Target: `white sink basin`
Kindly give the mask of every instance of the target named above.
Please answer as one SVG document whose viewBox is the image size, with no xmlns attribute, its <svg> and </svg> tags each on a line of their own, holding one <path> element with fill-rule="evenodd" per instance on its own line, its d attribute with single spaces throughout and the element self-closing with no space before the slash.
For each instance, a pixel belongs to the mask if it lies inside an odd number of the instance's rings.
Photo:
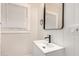
<svg viewBox="0 0 79 59">
<path fill-rule="evenodd" d="M 47 40 L 37 40 L 33 42 L 43 53 L 47 53 L 56 51 L 64 49 L 65 48 L 56 44 L 50 43 L 49 44 Z"/>
</svg>

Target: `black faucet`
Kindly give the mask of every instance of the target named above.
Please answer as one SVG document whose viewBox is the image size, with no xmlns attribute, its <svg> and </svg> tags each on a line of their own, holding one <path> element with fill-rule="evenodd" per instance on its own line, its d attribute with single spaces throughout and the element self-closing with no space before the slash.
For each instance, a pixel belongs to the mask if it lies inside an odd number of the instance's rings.
<svg viewBox="0 0 79 59">
<path fill-rule="evenodd" d="M 51 43 L 51 35 L 48 36 L 50 37 L 45 37 L 45 39 L 49 38 L 49 43 Z"/>
</svg>

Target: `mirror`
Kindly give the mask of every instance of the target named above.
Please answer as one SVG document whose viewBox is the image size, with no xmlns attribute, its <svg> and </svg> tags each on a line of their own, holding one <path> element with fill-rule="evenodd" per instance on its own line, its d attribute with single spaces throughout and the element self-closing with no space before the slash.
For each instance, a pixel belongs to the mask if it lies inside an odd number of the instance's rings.
<svg viewBox="0 0 79 59">
<path fill-rule="evenodd" d="M 48 3 L 44 4 L 44 27 L 42 27 L 46 30 L 49 30 L 62 29 L 64 25 L 64 4 L 62 3 Z"/>
<path fill-rule="evenodd" d="M 7 3 L 2 3 L 1 6 L 1 16 L 2 20 L 1 18 L 2 26 L 2 31 L 27 31 L 28 29 L 28 8 L 24 6 L 21 6 L 17 4 Z"/>
</svg>

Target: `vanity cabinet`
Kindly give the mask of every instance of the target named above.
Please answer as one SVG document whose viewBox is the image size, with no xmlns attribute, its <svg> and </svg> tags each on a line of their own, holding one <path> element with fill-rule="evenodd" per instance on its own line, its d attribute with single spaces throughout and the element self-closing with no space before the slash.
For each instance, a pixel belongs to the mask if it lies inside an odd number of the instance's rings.
<svg viewBox="0 0 79 59">
<path fill-rule="evenodd" d="M 64 56 L 65 54 L 64 55 L 64 50 L 55 51 L 55 52 L 43 53 L 40 49 L 40 48 L 35 45 L 33 47 L 33 51 L 32 55 L 35 56 Z"/>
<path fill-rule="evenodd" d="M 31 55 L 36 56 L 61 56 L 65 55 L 64 51 L 65 53 L 65 48 L 56 44 L 52 43 L 51 43 L 47 45 L 46 46 L 44 41 L 46 40 L 37 40 L 33 42 L 33 54 Z"/>
</svg>

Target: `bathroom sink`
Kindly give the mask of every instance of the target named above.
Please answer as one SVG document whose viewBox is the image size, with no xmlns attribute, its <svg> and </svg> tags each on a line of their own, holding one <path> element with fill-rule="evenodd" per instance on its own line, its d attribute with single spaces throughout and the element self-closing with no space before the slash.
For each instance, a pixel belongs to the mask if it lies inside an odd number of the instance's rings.
<svg viewBox="0 0 79 59">
<path fill-rule="evenodd" d="M 33 41 L 33 42 L 44 54 L 57 51 L 62 50 L 65 48 L 63 47 L 53 43 L 48 43 L 48 41 L 46 40 L 35 40 L 37 41 Z"/>
</svg>

